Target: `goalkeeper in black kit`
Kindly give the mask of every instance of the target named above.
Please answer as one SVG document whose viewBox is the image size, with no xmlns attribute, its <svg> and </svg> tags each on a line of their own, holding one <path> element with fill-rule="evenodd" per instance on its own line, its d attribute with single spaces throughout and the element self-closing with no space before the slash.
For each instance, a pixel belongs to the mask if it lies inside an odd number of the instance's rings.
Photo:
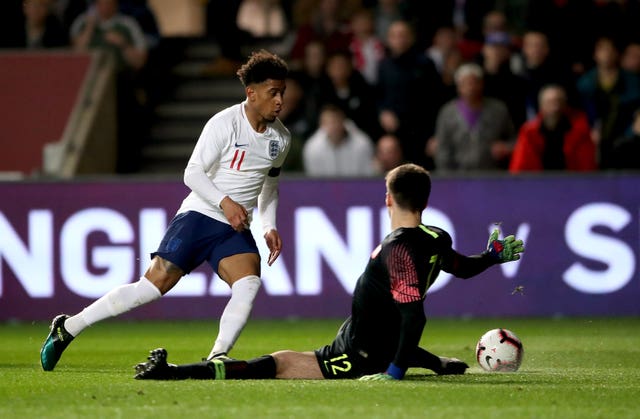
<svg viewBox="0 0 640 419">
<path fill-rule="evenodd" d="M 135 365 L 136 379 L 327 379 L 396 380 L 403 378 L 408 368 L 417 367 L 429 369 L 438 374 L 463 374 L 469 366 L 461 360 L 435 355 L 418 346 L 426 321 L 423 303 L 427 290 L 442 270 L 461 278 L 469 278 L 496 264 L 518 260 L 524 249 L 522 241 L 511 235 L 499 241 L 497 228 L 490 236 L 487 248 L 482 254 L 471 256 L 461 255 L 453 249 L 451 236 L 442 229 L 421 224 L 421 215 L 427 205 L 431 189 L 430 175 L 425 169 L 413 164 L 404 164 L 387 173 L 385 202 L 389 212 L 392 231 L 374 251 L 354 290 L 351 315 L 340 328 L 333 342 L 314 351 L 302 352 L 284 350 L 246 361 L 230 359 L 206 361 L 176 366 L 167 362 L 167 351 L 162 348 L 152 350 L 146 362 Z"/>
</svg>

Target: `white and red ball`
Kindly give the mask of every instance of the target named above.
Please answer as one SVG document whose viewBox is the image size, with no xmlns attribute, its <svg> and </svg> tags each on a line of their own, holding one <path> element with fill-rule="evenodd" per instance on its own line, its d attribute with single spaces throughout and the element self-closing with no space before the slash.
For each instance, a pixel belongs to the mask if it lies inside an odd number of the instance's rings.
<svg viewBox="0 0 640 419">
<path fill-rule="evenodd" d="M 511 331 L 503 328 L 488 330 L 479 340 L 476 346 L 476 358 L 479 365 L 485 370 L 491 372 L 514 372 L 518 370 L 522 362 L 524 351 L 521 340 Z"/>
</svg>

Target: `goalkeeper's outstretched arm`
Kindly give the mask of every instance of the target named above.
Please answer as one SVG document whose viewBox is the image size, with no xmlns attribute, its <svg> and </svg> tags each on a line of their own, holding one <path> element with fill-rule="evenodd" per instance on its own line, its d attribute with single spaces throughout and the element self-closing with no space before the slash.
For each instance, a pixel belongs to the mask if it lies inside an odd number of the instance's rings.
<svg viewBox="0 0 640 419">
<path fill-rule="evenodd" d="M 498 240 L 499 234 L 498 229 L 494 229 L 489 238 L 487 245 L 487 249 L 479 255 L 467 256 L 461 254 L 452 249 L 450 255 L 445 258 L 445 262 L 442 267 L 444 271 L 448 272 L 460 278 L 467 279 L 479 274 L 494 265 L 519 260 L 520 254 L 524 252 L 524 245 L 522 240 L 517 239 L 512 235 L 507 236 L 502 240 Z"/>
</svg>

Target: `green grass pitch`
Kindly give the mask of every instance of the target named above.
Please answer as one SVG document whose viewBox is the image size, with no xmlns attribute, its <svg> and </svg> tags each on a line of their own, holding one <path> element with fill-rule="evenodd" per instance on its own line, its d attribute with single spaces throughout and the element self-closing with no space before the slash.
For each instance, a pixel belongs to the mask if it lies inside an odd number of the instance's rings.
<svg viewBox="0 0 640 419">
<path fill-rule="evenodd" d="M 428 321 L 422 341 L 423 346 L 438 354 L 459 357 L 472 366 L 464 376 L 437 376 L 425 370 L 411 369 L 406 380 L 397 382 L 247 380 L 243 381 L 183 381 L 161 382 L 138 381 L 133 379 L 133 365 L 145 360 L 148 350 L 158 347 L 168 348 L 170 363 L 196 362 L 207 353 L 217 328 L 215 321 L 143 322 L 109 321 L 93 326 L 70 346 L 53 372 L 42 372 L 39 363 L 39 348 L 49 328 L 45 323 L 0 323 L 0 418 L 198 418 L 202 417 L 241 418 L 522 418 L 640 418 L 640 318 L 519 319 L 434 319 Z M 251 320 L 231 355 L 240 358 L 252 357 L 282 349 L 311 350 L 331 341 L 341 320 L 311 320 L 283 321 Z M 484 331 L 502 326 L 513 331 L 523 340 L 525 355 L 521 369 L 515 373 L 484 373 L 474 360 L 475 343 Z"/>
</svg>

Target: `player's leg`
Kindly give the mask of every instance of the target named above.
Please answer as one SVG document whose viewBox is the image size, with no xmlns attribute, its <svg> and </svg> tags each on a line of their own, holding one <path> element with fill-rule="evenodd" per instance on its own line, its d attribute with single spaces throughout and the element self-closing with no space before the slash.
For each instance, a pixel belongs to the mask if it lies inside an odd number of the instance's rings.
<svg viewBox="0 0 640 419">
<path fill-rule="evenodd" d="M 348 332 L 351 322 L 349 318 L 340 329 L 331 345 L 327 345 L 313 352 L 297 352 L 285 350 L 247 361 L 215 359 L 198 363 L 177 366 L 167 363 L 167 351 L 161 348 L 151 351 L 148 361 L 135 366 L 136 374 L 135 379 L 175 379 L 198 378 L 221 379 L 257 379 L 261 378 L 300 379 L 335 379 L 356 378 L 368 372 L 362 368 L 363 359 L 348 354 Z"/>
<path fill-rule="evenodd" d="M 155 300 L 159 298 L 173 287 L 183 275 L 182 270 L 170 262 L 156 255 L 145 274 L 137 282 L 123 285 L 115 288 L 74 316 L 69 318 L 65 322 L 65 328 L 71 335 L 76 336 L 86 328 L 104 319 L 117 316 L 134 308 Z"/>
<path fill-rule="evenodd" d="M 180 214 L 173 218 L 159 246 L 158 251 L 152 254 L 152 261 L 146 273 L 137 282 L 123 285 L 115 288 L 74 316 L 58 315 L 52 323 L 50 332 L 41 348 L 41 363 L 44 370 L 53 370 L 62 353 L 72 340 L 85 329 L 98 321 L 121 314 L 141 305 L 154 301 L 170 290 L 184 274 L 200 264 L 208 254 L 208 249 L 203 249 L 199 235 L 207 233 L 202 225 L 209 218 L 199 214 L 191 212 Z"/>
<path fill-rule="evenodd" d="M 466 370 L 469 366 L 464 362 L 456 358 L 453 358 L 438 356 L 420 347 L 416 347 L 410 358 L 409 363 L 409 367 L 419 367 L 429 369 L 440 375 L 464 374 Z"/>
<path fill-rule="evenodd" d="M 274 358 L 276 366 L 276 374 L 275 378 L 282 379 L 325 379 L 318 363 L 318 360 L 314 352 L 299 352 L 288 350 L 273 352 L 272 357 Z"/>
<path fill-rule="evenodd" d="M 123 285 L 115 288 L 85 308 L 75 316 L 59 315 L 53 320 L 49 333 L 41 349 L 41 364 L 44 370 L 49 371 L 54 369 L 63 352 L 73 339 L 88 327 L 104 319 L 117 316 L 132 309 L 155 300 L 171 289 L 179 280 L 183 274 L 181 269 L 156 255 L 147 271 L 137 282 Z"/>
<path fill-rule="evenodd" d="M 273 356 L 267 355 L 246 361 L 242 360 L 222 360 L 218 359 L 190 364 L 175 365 L 167 362 L 168 354 L 164 348 L 160 348 L 150 351 L 147 362 L 137 364 L 134 368 L 136 372 L 135 379 L 169 380 L 194 379 L 213 379 L 217 380 L 232 379 L 271 379 L 276 378 L 276 362 Z"/>
<path fill-rule="evenodd" d="M 190 379 L 280 379 L 324 379 L 323 375 L 320 369 L 316 355 L 312 352 L 298 352 L 287 350 L 245 361 L 241 360 L 219 360 L 205 361 L 192 364 L 175 365 L 167 363 L 168 353 L 163 347 L 151 351 L 147 362 L 141 363 L 135 366 L 135 379 L 171 380 Z"/>
<path fill-rule="evenodd" d="M 260 273 L 260 256 L 256 253 L 243 253 L 230 256 L 221 260 L 218 266 L 218 275 L 231 287 L 231 297 L 226 305 L 220 320 L 218 335 L 207 359 L 211 359 L 226 355 L 231 350 L 247 322 L 253 306 L 253 302 L 261 286 Z"/>
<path fill-rule="evenodd" d="M 223 225 L 232 232 L 225 240 L 217 244 L 210 255 L 209 262 L 220 278 L 231 287 L 231 297 L 226 306 L 220 319 L 219 331 L 214 344 L 207 359 L 225 356 L 233 347 L 249 317 L 253 306 L 253 302 L 260 288 L 261 283 L 260 276 L 260 258 L 257 246 L 250 231 L 246 230 L 240 233 L 231 230 L 230 226 Z"/>
<path fill-rule="evenodd" d="M 140 278 L 138 282 L 123 285 L 115 288 L 74 316 L 66 320 L 65 327 L 71 335 L 76 336 L 89 326 L 107 318 L 117 316 L 134 308 L 155 300 L 165 294 L 177 283 L 184 273 L 178 266 L 156 255 L 153 259 L 144 276 Z"/>
</svg>

